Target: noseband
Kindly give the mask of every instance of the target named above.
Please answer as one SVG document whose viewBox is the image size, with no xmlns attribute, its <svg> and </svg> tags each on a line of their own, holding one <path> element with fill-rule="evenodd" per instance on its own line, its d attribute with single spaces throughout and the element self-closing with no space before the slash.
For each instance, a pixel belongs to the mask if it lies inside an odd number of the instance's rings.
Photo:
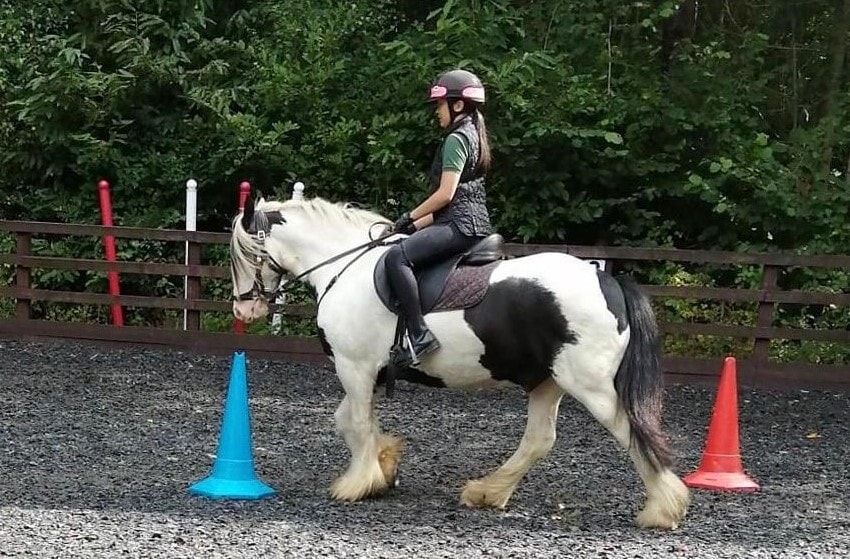
<svg viewBox="0 0 850 559">
<path fill-rule="evenodd" d="M 243 301 L 261 298 L 268 301 L 276 298 L 283 289 L 272 290 L 266 289 L 262 277 L 262 273 L 263 265 L 267 262 L 271 270 L 278 274 L 281 278 L 287 273 L 267 252 L 264 247 L 256 259 L 257 263 L 254 281 L 251 290 L 234 297 L 238 301 Z M 258 235 L 258 240 L 263 247 L 264 235 L 261 241 Z"/>
</svg>

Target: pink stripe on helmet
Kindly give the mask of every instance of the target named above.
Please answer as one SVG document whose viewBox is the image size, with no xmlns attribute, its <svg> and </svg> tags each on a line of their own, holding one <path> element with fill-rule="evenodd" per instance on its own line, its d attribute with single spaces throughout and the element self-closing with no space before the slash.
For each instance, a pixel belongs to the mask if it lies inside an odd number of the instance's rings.
<svg viewBox="0 0 850 559">
<path fill-rule="evenodd" d="M 484 99 L 485 95 L 485 90 L 481 87 L 470 86 L 462 89 L 462 96 L 473 99 Z"/>
<path fill-rule="evenodd" d="M 438 99 L 446 96 L 448 91 L 446 87 L 439 85 L 435 85 L 431 88 L 429 98 L 432 99 Z"/>
</svg>

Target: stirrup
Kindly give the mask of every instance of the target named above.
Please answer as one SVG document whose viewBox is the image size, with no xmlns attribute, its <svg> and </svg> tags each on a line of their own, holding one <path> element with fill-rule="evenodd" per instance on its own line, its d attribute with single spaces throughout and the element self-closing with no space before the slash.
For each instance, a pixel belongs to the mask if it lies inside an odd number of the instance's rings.
<svg viewBox="0 0 850 559">
<path fill-rule="evenodd" d="M 412 348 L 412 344 L 406 330 L 401 341 L 390 349 L 390 363 L 394 366 L 400 369 L 403 369 L 414 366 L 419 364 L 419 361 Z"/>
<path fill-rule="evenodd" d="M 410 356 L 410 366 L 414 366 L 419 365 L 422 357 L 435 351 L 441 347 L 439 340 L 428 330 L 431 337 L 431 342 L 417 353 L 414 349 L 412 341 L 408 331 L 405 331 L 404 338 L 406 354 Z"/>
</svg>

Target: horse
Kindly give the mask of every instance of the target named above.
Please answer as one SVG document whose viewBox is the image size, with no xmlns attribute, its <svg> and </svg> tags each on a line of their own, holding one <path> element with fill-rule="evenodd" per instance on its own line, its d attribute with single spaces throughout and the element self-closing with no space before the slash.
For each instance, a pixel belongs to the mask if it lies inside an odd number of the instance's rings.
<svg viewBox="0 0 850 559">
<path fill-rule="evenodd" d="M 690 502 L 689 491 L 672 469 L 672 452 L 662 425 L 663 380 L 660 369 L 657 325 L 648 298 L 628 276 L 614 277 L 588 262 L 566 254 L 550 252 L 494 261 L 480 301 L 474 307 L 426 313 L 426 323 L 442 344 L 438 350 L 423 357 L 412 380 L 455 389 L 520 385 L 528 392 L 527 424 L 517 450 L 501 466 L 479 479 L 467 481 L 459 498 L 464 506 L 504 509 L 522 477 L 553 448 L 556 438 L 556 419 L 561 399 L 566 393 L 582 404 L 628 454 L 646 490 L 646 500 L 635 521 L 642 528 L 676 529 L 683 520 Z M 346 394 L 334 413 L 335 425 L 351 453 L 348 468 L 329 486 L 332 499 L 354 501 L 382 495 L 395 485 L 404 442 L 399 436 L 383 433 L 374 409 L 379 383 L 388 365 L 398 318 L 378 297 L 374 270 L 389 246 L 372 238 L 377 223 L 389 233 L 388 220 L 372 210 L 318 198 L 281 201 L 253 200 L 233 219 L 230 249 L 234 317 L 248 323 L 268 315 L 270 303 L 292 280 L 306 281 L 318 294 L 317 324 L 319 336 Z"/>
</svg>

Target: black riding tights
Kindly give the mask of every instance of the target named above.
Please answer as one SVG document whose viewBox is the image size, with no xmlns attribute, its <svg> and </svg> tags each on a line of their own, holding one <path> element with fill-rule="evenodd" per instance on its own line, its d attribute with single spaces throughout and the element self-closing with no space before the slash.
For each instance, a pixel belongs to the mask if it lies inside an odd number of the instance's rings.
<svg viewBox="0 0 850 559">
<path fill-rule="evenodd" d="M 427 329 L 423 317 L 417 282 L 413 270 L 435 264 L 465 251 L 473 246 L 481 238 L 464 235 L 453 224 L 435 224 L 418 231 L 390 249 L 386 259 L 386 265 L 389 281 L 394 294 L 398 300 L 410 334 L 415 340 Z"/>
</svg>

